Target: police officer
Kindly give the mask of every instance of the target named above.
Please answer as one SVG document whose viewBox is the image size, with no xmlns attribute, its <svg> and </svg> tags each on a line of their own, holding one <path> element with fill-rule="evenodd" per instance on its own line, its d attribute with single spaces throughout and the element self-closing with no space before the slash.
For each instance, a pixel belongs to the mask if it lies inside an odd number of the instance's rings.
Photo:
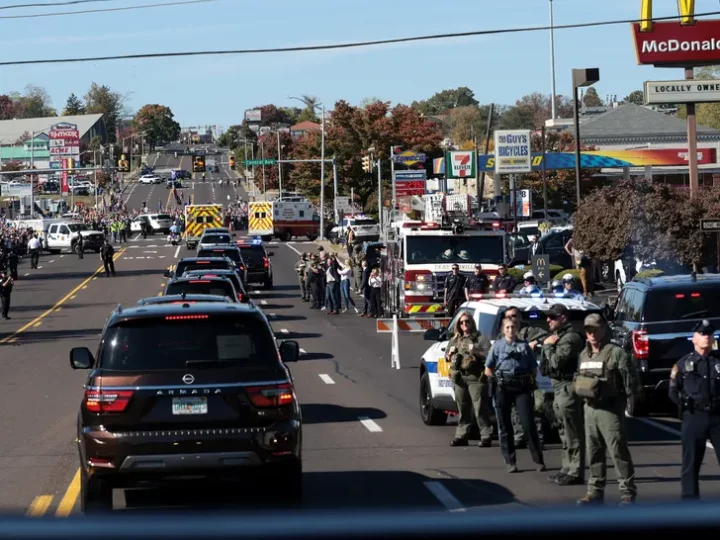
<svg viewBox="0 0 720 540">
<path fill-rule="evenodd" d="M 447 276 L 445 281 L 444 298 L 444 303 L 446 311 L 448 317 L 452 318 L 463 301 L 466 278 L 465 276 L 459 273 L 459 267 L 457 264 L 453 264 L 451 268 L 451 274 Z"/>
<path fill-rule="evenodd" d="M 547 336 L 548 332 L 541 328 L 524 324 L 521 317 L 520 310 L 516 307 L 508 307 L 504 313 L 504 317 L 514 321 L 518 326 L 518 330 L 517 334 L 519 339 L 528 342 L 531 350 L 535 353 L 541 339 Z M 515 449 L 527 448 L 527 437 L 519 416 L 517 412 L 517 408 L 513 404 L 511 417 L 513 429 Z M 496 341 L 505 338 L 502 329 L 496 338 Z"/>
<path fill-rule="evenodd" d="M 542 290 L 537 286 L 535 275 L 531 272 L 526 272 L 523 276 L 524 284 L 523 288 L 520 290 L 519 294 L 526 295 L 542 295 Z"/>
<path fill-rule="evenodd" d="M 490 417 L 490 392 L 488 379 L 484 372 L 485 360 L 491 346 L 489 339 L 477 330 L 474 320 L 470 314 L 464 312 L 457 320 L 452 337 L 447 346 L 446 359 L 450 364 L 449 375 L 454 385 L 454 391 L 459 413 L 459 417 L 454 439 L 450 442 L 451 446 L 467 446 L 473 419 L 477 422 L 480 432 L 480 447 L 490 447 L 493 429 Z"/>
<path fill-rule="evenodd" d="M 477 264 L 474 271 L 474 275 L 467 279 L 465 285 L 465 299 L 470 300 L 473 294 L 485 294 L 489 288 L 489 280 L 487 276 L 482 273 L 482 264 Z"/>
<path fill-rule="evenodd" d="M 512 293 L 514 290 L 517 284 L 516 280 L 507 272 L 507 268 L 505 264 L 498 265 L 498 274 L 492 284 L 492 290 L 495 292 L 501 292 Z"/>
<path fill-rule="evenodd" d="M 83 234 L 80 234 L 77 241 L 76 246 L 76 251 L 80 260 L 84 258 L 84 239 L 82 235 Z"/>
<path fill-rule="evenodd" d="M 494 342 L 486 364 L 485 375 L 495 378 L 494 400 L 498 424 L 499 439 L 503 458 L 510 473 L 518 472 L 511 417 L 512 406 L 515 405 L 521 423 L 528 436 L 531 455 L 539 471 L 546 470 L 537 430 L 534 421 L 534 403 L 533 392 L 535 388 L 535 376 L 537 369 L 537 363 L 528 342 L 518 339 L 518 325 L 512 318 L 504 318 L 502 322 L 503 338 Z"/>
<path fill-rule="evenodd" d="M 720 455 L 716 449 L 720 449 L 720 356 L 714 348 L 714 328 L 706 319 L 695 326 L 692 341 L 695 350 L 681 358 L 672 369 L 669 391 L 669 397 L 676 404 L 682 407 L 682 448 L 681 497 L 685 500 L 699 499 L 699 475 L 708 439 L 712 442 L 720 463 Z"/>
<path fill-rule="evenodd" d="M 589 472 L 586 496 L 578 501 L 579 506 L 603 503 L 607 472 L 606 453 L 611 458 L 615 469 L 620 492 L 622 505 L 633 504 L 638 493 L 634 480 L 635 472 L 626 434 L 625 413 L 627 398 L 637 392 L 639 380 L 635 366 L 623 349 L 611 343 L 609 328 L 600 315 L 595 313 L 587 316 L 583 322 L 588 343 L 580 355 L 578 372 L 574 382 L 575 394 L 584 401 L 584 423 Z"/>
<path fill-rule="evenodd" d="M 306 253 L 303 253 L 300 260 L 296 266 L 296 271 L 298 275 L 299 282 L 301 291 L 301 299 L 305 302 L 309 300 L 305 277 L 307 266 L 307 260 L 308 258 Z"/>
<path fill-rule="evenodd" d="M 109 238 L 105 238 L 105 242 L 101 248 L 100 255 L 103 262 L 105 271 L 106 277 L 110 277 L 111 273 L 114 278 L 116 275 L 113 258 L 114 256 L 114 249 L 110 242 Z"/>
<path fill-rule="evenodd" d="M 570 296 L 570 298 L 578 300 L 583 300 L 585 298 L 581 292 L 575 289 L 575 278 L 571 273 L 567 273 L 562 276 L 563 291 L 565 294 Z"/>
<path fill-rule="evenodd" d="M 11 302 L 11 295 L 14 282 L 8 271 L 4 270 L 0 272 L 0 299 L 2 318 L 10 321 L 9 310 Z"/>
<path fill-rule="evenodd" d="M 574 330 L 568 319 L 568 309 L 562 304 L 553 304 L 546 313 L 549 328 L 552 334 L 543 340 L 542 355 L 540 369 L 543 374 L 551 379 L 554 393 L 553 407 L 559 427 L 559 433 L 563 444 L 562 465 L 561 471 L 557 475 L 550 477 L 550 481 L 563 486 L 584 484 L 585 460 L 585 449 L 583 419 L 583 401 L 578 398 L 573 389 L 573 380 L 577 369 L 579 356 L 585 346 L 584 337 Z"/>
</svg>

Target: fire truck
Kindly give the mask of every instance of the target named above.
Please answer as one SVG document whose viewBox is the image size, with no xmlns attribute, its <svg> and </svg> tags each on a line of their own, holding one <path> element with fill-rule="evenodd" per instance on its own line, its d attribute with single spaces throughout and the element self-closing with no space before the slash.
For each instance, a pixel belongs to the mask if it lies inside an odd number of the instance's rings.
<svg viewBox="0 0 720 540">
<path fill-rule="evenodd" d="M 445 281 L 454 263 L 458 265 L 461 273 L 470 276 L 478 263 L 482 264 L 483 272 L 492 279 L 497 275 L 499 265 L 506 261 L 506 233 L 491 224 L 478 224 L 470 219 L 470 196 L 436 194 L 425 196 L 425 213 L 422 221 L 397 221 L 391 224 L 386 234 L 386 249 L 381 259 L 381 270 L 384 276 L 382 294 L 385 316 L 424 318 L 445 317 L 444 294 Z"/>
</svg>

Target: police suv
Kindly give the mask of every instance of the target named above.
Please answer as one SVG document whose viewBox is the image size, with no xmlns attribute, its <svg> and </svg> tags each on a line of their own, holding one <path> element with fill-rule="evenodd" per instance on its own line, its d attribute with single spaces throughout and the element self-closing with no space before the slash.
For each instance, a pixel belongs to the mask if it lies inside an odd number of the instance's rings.
<svg viewBox="0 0 720 540">
<path fill-rule="evenodd" d="M 506 310 L 513 307 L 521 310 L 522 326 L 530 326 L 537 327 L 549 332 L 544 312 L 556 303 L 565 305 L 568 310 L 569 320 L 578 331 L 584 335 L 583 323 L 586 316 L 591 313 L 602 313 L 602 308 L 584 300 L 571 299 L 569 294 L 548 292 L 544 294 L 523 295 L 499 293 L 489 293 L 481 295 L 473 295 L 473 299 L 461 305 L 447 328 L 431 329 L 425 332 L 424 338 L 429 341 L 435 341 L 423 355 L 420 371 L 420 410 L 421 418 L 426 425 L 445 425 L 449 414 L 457 414 L 453 385 L 449 375 L 450 364 L 445 360 L 445 351 L 458 318 L 465 313 L 471 313 L 479 331 L 493 342 L 500 332 L 501 323 Z M 543 403 L 553 401 L 553 390 L 550 380 L 537 373 L 536 411 L 538 397 L 542 397 Z M 549 419 L 545 416 L 540 417 L 543 433 L 548 433 L 552 430 Z M 549 410 L 544 405 L 541 410 Z"/>
</svg>

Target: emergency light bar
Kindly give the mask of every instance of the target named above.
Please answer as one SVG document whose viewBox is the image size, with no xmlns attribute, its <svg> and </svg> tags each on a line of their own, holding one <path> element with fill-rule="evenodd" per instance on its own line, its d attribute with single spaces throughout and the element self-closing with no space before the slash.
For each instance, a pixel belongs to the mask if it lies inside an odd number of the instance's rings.
<svg viewBox="0 0 720 540">
<path fill-rule="evenodd" d="M 524 294 L 515 292 L 511 293 L 500 291 L 501 292 L 478 293 L 474 293 L 469 295 L 470 300 L 504 299 L 529 298 L 547 298 L 570 299 L 574 299 L 574 295 L 566 293 L 551 293 L 550 291 L 546 291 L 528 294 Z"/>
</svg>

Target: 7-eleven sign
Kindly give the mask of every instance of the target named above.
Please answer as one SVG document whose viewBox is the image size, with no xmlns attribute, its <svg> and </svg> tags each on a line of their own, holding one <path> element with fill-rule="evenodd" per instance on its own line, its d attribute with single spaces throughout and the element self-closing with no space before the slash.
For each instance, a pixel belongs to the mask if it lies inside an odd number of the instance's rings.
<svg viewBox="0 0 720 540">
<path fill-rule="evenodd" d="M 474 151 L 452 151 L 447 153 L 446 159 L 447 167 L 447 178 L 474 178 L 476 175 L 476 169 L 477 159 Z"/>
</svg>

